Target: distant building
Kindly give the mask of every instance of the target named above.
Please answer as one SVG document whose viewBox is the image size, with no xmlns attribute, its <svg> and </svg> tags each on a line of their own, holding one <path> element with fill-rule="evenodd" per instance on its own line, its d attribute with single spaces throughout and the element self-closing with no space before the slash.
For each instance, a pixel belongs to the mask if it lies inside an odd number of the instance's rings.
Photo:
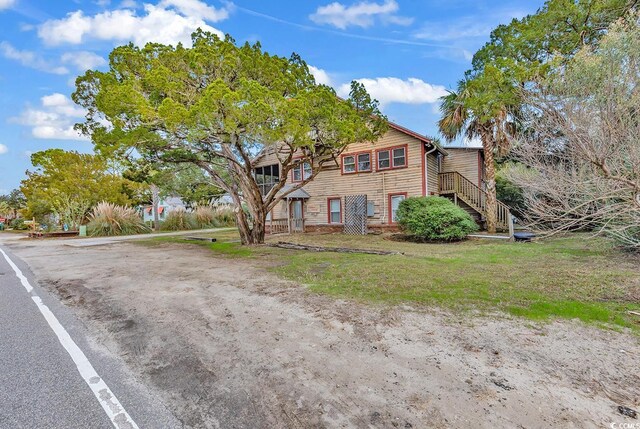
<svg viewBox="0 0 640 429">
<path fill-rule="evenodd" d="M 180 197 L 171 197 L 161 198 L 158 205 L 158 216 L 160 221 L 163 221 L 170 212 L 177 210 L 184 210 L 188 209 Z M 153 207 L 152 205 L 142 206 L 142 210 L 143 218 L 144 222 L 154 221 Z"/>
</svg>

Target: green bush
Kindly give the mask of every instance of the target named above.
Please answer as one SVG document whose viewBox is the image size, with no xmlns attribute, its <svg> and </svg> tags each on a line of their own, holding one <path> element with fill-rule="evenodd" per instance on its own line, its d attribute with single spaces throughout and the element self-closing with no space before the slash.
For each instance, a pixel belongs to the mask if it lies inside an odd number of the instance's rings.
<svg viewBox="0 0 640 429">
<path fill-rule="evenodd" d="M 17 230 L 27 230 L 29 226 L 25 225 L 24 219 L 18 218 L 11 220 L 9 227 L 10 226 L 12 229 Z"/>
<path fill-rule="evenodd" d="M 176 209 L 168 213 L 164 221 L 160 225 L 160 229 L 164 231 L 178 231 L 196 229 L 198 228 L 198 223 L 197 225 L 196 219 L 193 213 L 190 213 L 183 209 Z"/>
<path fill-rule="evenodd" d="M 397 212 L 397 220 L 402 229 L 415 237 L 423 240 L 444 241 L 450 241 L 461 240 L 469 234 L 478 230 L 478 226 L 467 212 L 444 197 L 412 197 L 401 202 Z"/>
<path fill-rule="evenodd" d="M 133 208 L 115 205 L 110 203 L 102 202 L 95 206 L 92 210 L 89 216 L 89 222 L 87 226 L 87 231 L 90 236 L 107 236 L 136 234 L 149 232 L 149 228 L 144 223 L 138 212 Z"/>
</svg>

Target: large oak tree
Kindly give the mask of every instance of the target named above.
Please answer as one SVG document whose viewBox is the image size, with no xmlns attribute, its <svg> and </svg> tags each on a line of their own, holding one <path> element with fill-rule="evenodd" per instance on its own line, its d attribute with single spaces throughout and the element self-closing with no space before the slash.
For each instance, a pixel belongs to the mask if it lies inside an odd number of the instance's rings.
<svg viewBox="0 0 640 429">
<path fill-rule="evenodd" d="M 355 142 L 376 140 L 384 131 L 386 123 L 377 106 L 361 85 L 353 83 L 349 100 L 337 98 L 333 89 L 316 83 L 305 62 L 295 54 L 288 58 L 270 55 L 262 50 L 260 44 L 237 46 L 229 36 L 224 41 L 212 34 L 198 30 L 194 35 L 192 47 L 149 44 L 143 47 L 129 45 L 116 48 L 110 55 L 109 71 L 89 71 L 77 79 L 73 100 L 88 109 L 86 121 L 77 128 L 91 137 L 97 149 L 112 155 L 140 157 L 158 163 L 189 163 L 201 169 L 214 184 L 230 194 L 237 206 L 237 222 L 243 244 L 254 244 L 264 242 L 266 214 L 285 196 L 312 180 L 327 166 L 335 162 L 346 146 Z M 275 151 L 281 164 L 279 181 L 268 193 L 261 192 L 254 176 L 254 167 L 267 151 Z M 306 163 L 312 171 L 303 181 L 283 190 L 291 170 Z M 239 208 L 245 203 L 248 212 Z"/>
</svg>

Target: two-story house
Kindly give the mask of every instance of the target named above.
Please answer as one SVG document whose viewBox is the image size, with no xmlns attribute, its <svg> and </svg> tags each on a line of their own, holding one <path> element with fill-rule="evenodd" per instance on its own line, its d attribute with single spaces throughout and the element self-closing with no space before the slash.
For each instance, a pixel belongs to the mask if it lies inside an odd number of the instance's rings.
<svg viewBox="0 0 640 429">
<path fill-rule="evenodd" d="M 483 157 L 481 149 L 468 147 L 442 147 L 428 138 L 396 124 L 390 123 L 390 130 L 375 143 L 367 142 L 351 144 L 340 157 L 337 165 L 324 168 L 316 178 L 302 188 L 291 193 L 267 216 L 267 228 L 274 232 L 293 232 L 314 231 L 319 229 L 340 231 L 353 224 L 363 224 L 365 229 L 392 228 L 396 227 L 396 213 L 399 203 L 406 197 L 440 195 L 450 198 L 474 216 L 478 222 L 482 223 L 485 194 L 482 190 L 483 174 Z M 267 153 L 256 166 L 256 176 L 265 193 L 278 181 L 280 169 L 276 155 Z M 311 173 L 309 165 L 301 165 L 291 172 L 285 189 L 301 181 Z M 506 215 L 499 213 L 499 224 L 502 218 L 506 227 Z M 506 206 L 501 205 L 499 209 L 505 210 Z"/>
</svg>

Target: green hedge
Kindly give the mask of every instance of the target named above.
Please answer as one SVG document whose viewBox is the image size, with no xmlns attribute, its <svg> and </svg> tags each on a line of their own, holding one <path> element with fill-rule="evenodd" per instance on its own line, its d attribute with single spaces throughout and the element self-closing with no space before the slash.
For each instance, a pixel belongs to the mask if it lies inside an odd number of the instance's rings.
<svg viewBox="0 0 640 429">
<path fill-rule="evenodd" d="M 417 238 L 425 240 L 442 241 L 454 241 L 463 239 L 469 234 L 478 230 L 478 226 L 467 212 L 444 197 L 411 197 L 401 202 L 396 215 L 398 223 L 403 230 Z"/>
</svg>

